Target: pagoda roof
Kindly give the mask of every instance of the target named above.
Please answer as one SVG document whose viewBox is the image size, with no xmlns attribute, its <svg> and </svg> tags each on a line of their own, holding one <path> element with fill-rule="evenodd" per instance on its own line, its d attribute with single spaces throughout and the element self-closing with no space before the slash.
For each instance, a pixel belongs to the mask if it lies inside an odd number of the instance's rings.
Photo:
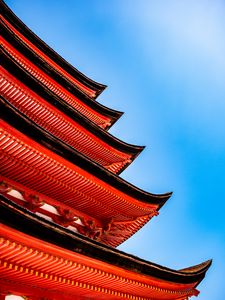
<svg viewBox="0 0 225 300">
<path fill-rule="evenodd" d="M 102 222 L 104 228 L 108 228 L 101 237 L 101 241 L 112 246 L 117 246 L 137 231 L 148 221 L 152 218 L 171 195 L 171 193 L 167 193 L 159 195 L 143 191 L 95 163 L 71 147 L 67 145 L 43 129 L 12 107 L 12 105 L 3 99 L 1 101 L 1 108 L 2 124 L 2 145 L 3 157 L 1 163 L 1 172 L 3 176 L 22 184 L 35 191 L 41 193 L 88 215 L 96 218 Z"/>
<path fill-rule="evenodd" d="M 115 249 L 119 245 L 130 237 L 155 216 L 173 193 L 155 194 L 144 191 L 116 175 L 123 171 L 139 154 L 145 147 L 128 144 L 111 135 L 106 131 L 123 113 L 106 107 L 94 100 L 107 87 L 87 77 L 71 65 L 29 29 L 10 9 L 4 2 L 0 0 L 1 13 L 0 18 L 2 34 L 0 38 L 2 62 L 0 68 L 1 73 L 0 118 L 0 208 L 1 212 L 0 241 L 0 296 L 9 293 L 26 296 L 32 299 L 78 300 L 93 299 L 131 299 L 135 300 L 168 299 L 186 300 L 199 294 L 196 288 L 204 277 L 212 261 L 209 260 L 197 265 L 178 270 L 174 270 L 139 258 Z"/>
<path fill-rule="evenodd" d="M 43 41 L 24 24 L 11 10 L 3 1 L 0 1 L 1 13 L 4 18 L 11 24 L 12 24 L 16 31 L 20 33 L 20 35 L 24 36 L 29 44 L 33 44 L 33 48 L 35 47 L 44 58 L 65 77 L 70 80 L 72 84 L 79 88 L 82 92 L 88 95 L 94 99 L 106 88 L 106 85 L 98 83 L 92 80 L 79 71 L 70 64 L 50 47 Z"/>
<path fill-rule="evenodd" d="M 3 226 L 0 229 L 2 238 L 1 243 L 2 254 L 0 258 L 2 262 L 1 273 L 3 282 L 9 278 L 15 282 L 23 281 L 22 286 L 30 282 L 34 286 L 38 287 L 42 279 L 47 288 L 49 276 L 48 272 L 50 272 L 54 281 L 58 282 L 58 277 L 61 277 L 60 283 L 65 283 L 65 290 L 70 293 L 79 292 L 76 287 L 86 288 L 93 285 L 100 288 L 93 288 L 92 297 L 99 299 L 101 295 L 105 296 L 109 293 L 108 299 L 118 299 L 127 298 L 136 300 L 141 299 L 145 300 L 150 299 L 183 299 L 198 294 L 196 287 L 200 283 L 211 264 L 211 260 L 195 266 L 181 270 L 175 270 L 158 265 L 109 247 L 75 233 L 72 233 L 66 229 L 41 218 L 18 205 L 12 203 L 7 197 L 0 195 Z M 62 284 L 52 285 L 51 290 L 61 292 Z M 70 284 L 73 279 L 83 283 L 81 286 L 76 284 L 71 288 Z M 50 265 L 51 256 L 54 256 L 54 266 Z M 95 276 L 101 275 L 98 280 Z M 39 277 L 35 281 L 35 275 Z M 96 296 L 94 290 L 98 292 Z"/>
<path fill-rule="evenodd" d="M 145 147 L 129 144 L 115 137 L 86 118 L 80 113 L 72 107 L 69 106 L 56 95 L 51 92 L 36 79 L 32 77 L 3 50 L 1 55 L 2 57 L 2 67 L 6 70 L 13 76 L 21 82 L 28 88 L 45 101 L 50 104 L 52 108 L 56 108 L 59 116 L 60 114 L 70 118 L 71 121 L 67 120 L 72 124 L 79 124 L 80 131 L 84 133 L 86 131 L 85 136 L 93 141 L 96 145 L 89 143 L 92 148 L 88 149 L 87 155 L 110 170 L 115 173 L 121 173 L 140 153 Z M 99 149 L 99 153 L 96 157 L 95 150 L 97 146 Z M 67 143 L 74 145 L 73 142 L 69 143 L 67 138 Z M 106 149 L 110 148 L 110 152 Z M 75 141 L 74 142 L 78 141 L 78 137 Z M 12 94 L 10 90 L 10 95 Z M 66 138 L 65 134 L 64 138 Z"/>
<path fill-rule="evenodd" d="M 59 72 L 52 67 L 41 57 L 26 45 L 12 30 L 2 17 L 1 24 L 1 31 L 2 35 L 1 40 L 1 47 L 23 67 L 31 74 L 29 75 L 36 78 L 44 84 L 52 91 L 59 96 L 69 105 L 73 107 L 82 113 L 92 121 L 98 124 L 103 128 L 108 129 L 122 116 L 123 112 L 118 111 L 107 107 L 94 100 L 87 95 L 83 93 L 66 78 L 62 76 Z"/>
<path fill-rule="evenodd" d="M 78 165 L 78 166 L 92 174 L 99 177 L 102 180 L 130 195 L 136 197 L 140 201 L 148 203 L 156 204 L 162 206 L 171 195 L 173 193 L 155 194 L 146 192 L 136 187 L 122 178 L 110 172 L 99 165 L 95 163 L 73 148 L 68 145 L 39 126 L 34 122 L 21 113 L 16 109 L 7 101 L 0 96 L 1 102 L 1 112 L 0 112 L 2 119 L 24 134 L 25 136 L 29 137 L 34 140 L 37 144 L 41 144 L 48 149 L 74 164 Z"/>
</svg>

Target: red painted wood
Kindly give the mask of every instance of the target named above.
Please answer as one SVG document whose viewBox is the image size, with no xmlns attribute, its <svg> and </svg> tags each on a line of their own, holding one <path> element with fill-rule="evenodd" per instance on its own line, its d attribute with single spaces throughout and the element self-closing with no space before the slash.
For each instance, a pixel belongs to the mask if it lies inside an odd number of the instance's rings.
<svg viewBox="0 0 225 300">
<path fill-rule="evenodd" d="M 110 125 L 111 120 L 95 111 L 82 102 L 76 97 L 60 85 L 53 79 L 33 64 L 5 40 L 0 36 L 0 43 L 4 50 L 6 50 L 9 55 L 14 59 L 27 71 L 35 78 L 39 80 L 43 84 L 58 96 L 66 102 L 84 115 L 88 118 L 93 122 L 100 126 L 100 127 L 105 128 Z"/>
<path fill-rule="evenodd" d="M 123 242 L 138 230 L 155 215 L 155 211 L 159 208 L 156 204 L 142 202 L 126 194 L 94 176 L 50 151 L 27 137 L 10 126 L 1 120 L 0 141 L 1 156 L 0 163 L 1 175 L 37 192 L 48 196 L 56 201 L 99 220 L 103 225 L 102 233 L 100 229 L 100 235 L 95 238 L 100 238 L 101 242 L 105 243 L 114 247 Z"/>
<path fill-rule="evenodd" d="M 6 195 L 11 200 L 27 208 L 35 214 L 39 214 L 65 227 L 76 230 L 80 233 L 114 247 L 121 243 L 132 235 L 154 216 L 158 214 L 159 206 L 141 202 L 137 199 L 124 193 L 55 154 L 27 137 L 1 120 L 0 137 L 0 192 Z M 0 228 L 0 300 L 8 293 L 26 296 L 30 299 L 80 300 L 95 299 L 131 299 L 135 300 L 168 299 L 187 300 L 192 296 L 197 296 L 198 292 L 195 288 L 197 282 L 190 284 L 178 284 L 174 282 L 162 280 L 122 268 L 57 246 L 29 236 L 2 224 Z M 89 132 L 35 94 L 1 67 L 2 78 L 1 83 L 1 92 L 4 97 L 36 123 L 93 160 L 116 174 L 132 160 L 132 156 L 115 149 Z M 97 125 L 104 128 L 110 125 L 111 120 L 93 110 L 78 99 L 32 63 L 1 37 L 1 45 L 15 61 L 42 84 Z M 97 93 L 72 76 L 51 59 L 27 39 L 8 21 L 1 17 L 2 20 L 23 43 L 44 60 L 53 68 L 88 96 L 95 98 Z"/>
<path fill-rule="evenodd" d="M 75 295 L 79 297 L 90 297 L 94 299 L 133 299 L 137 300 L 158 299 L 179 299 L 198 294 L 194 287 L 196 283 L 190 284 L 178 284 L 157 279 L 152 277 L 126 270 L 92 258 L 58 247 L 29 236 L 3 225 L 0 229 L 1 237 L 0 243 L 1 255 L 1 264 L 0 268 L 2 276 L 0 280 L 0 285 L 6 286 L 10 281 L 14 283 L 11 287 L 12 292 L 16 290 L 22 293 L 28 293 L 32 296 L 33 292 L 37 296 L 43 296 L 58 299 L 65 296 L 65 299 L 72 299 Z"/>
<path fill-rule="evenodd" d="M 34 45 L 26 38 L 11 24 L 2 16 L 1 15 L 1 19 L 14 33 L 36 53 L 52 66 L 55 69 L 65 77 L 82 91 L 91 97 L 95 97 L 96 96 L 96 92 L 88 87 L 86 86 L 68 73 L 62 68 L 58 65 L 52 60 L 44 53 L 40 50 Z"/>
<path fill-rule="evenodd" d="M 18 109 L 36 123 L 60 139 L 88 157 L 114 173 L 118 173 L 124 166 L 129 164 L 132 160 L 131 155 L 119 151 L 91 133 L 78 123 L 74 121 L 36 94 L 14 77 L 6 70 L 2 67 L 0 67 L 0 92 L 3 97 L 14 105 Z"/>
</svg>

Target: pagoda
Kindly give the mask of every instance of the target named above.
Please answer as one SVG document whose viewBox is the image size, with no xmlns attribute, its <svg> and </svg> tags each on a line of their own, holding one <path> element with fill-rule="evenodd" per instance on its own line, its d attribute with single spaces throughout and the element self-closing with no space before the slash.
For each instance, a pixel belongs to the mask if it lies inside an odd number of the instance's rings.
<svg viewBox="0 0 225 300">
<path fill-rule="evenodd" d="M 141 259 L 120 251 L 115 248 L 129 238 L 156 215 L 172 193 L 154 194 L 144 191 L 122 179 L 119 175 L 142 151 L 144 147 L 128 144 L 111 135 L 107 130 L 118 120 L 122 113 L 104 106 L 96 101 L 97 96 L 107 87 L 91 80 L 68 63 L 38 37 L 1 1 L 1 44 L 0 89 L 1 93 L 0 110 L 1 119 L 0 128 L 0 193 L 1 207 L 0 248 L 0 300 L 11 294 L 34 300 L 107 299 L 131 299 L 135 300 L 160 299 L 187 299 L 198 294 L 197 286 L 202 280 L 211 263 L 207 261 L 198 265 L 180 270 L 173 270 Z"/>
</svg>

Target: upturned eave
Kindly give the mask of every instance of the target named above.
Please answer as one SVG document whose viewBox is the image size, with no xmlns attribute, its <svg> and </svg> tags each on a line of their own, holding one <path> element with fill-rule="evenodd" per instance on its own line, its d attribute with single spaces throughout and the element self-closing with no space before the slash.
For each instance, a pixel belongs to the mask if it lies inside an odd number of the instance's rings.
<svg viewBox="0 0 225 300">
<path fill-rule="evenodd" d="M 22 22 L 3 1 L 0 1 L 1 13 L 4 18 L 11 24 L 14 26 L 16 30 L 40 50 L 45 55 L 53 62 L 58 65 L 63 74 L 68 77 L 80 90 L 88 95 L 94 99 L 106 88 L 106 85 L 97 82 L 89 78 L 75 68 L 70 64 L 50 47 L 43 41 Z"/>
</svg>

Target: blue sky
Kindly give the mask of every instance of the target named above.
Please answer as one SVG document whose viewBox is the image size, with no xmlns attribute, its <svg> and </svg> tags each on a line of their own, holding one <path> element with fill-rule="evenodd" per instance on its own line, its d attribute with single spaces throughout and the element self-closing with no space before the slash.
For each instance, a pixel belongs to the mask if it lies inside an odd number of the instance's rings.
<svg viewBox="0 0 225 300">
<path fill-rule="evenodd" d="M 129 168 L 122 173 L 122 177 L 140 187 L 151 192 L 158 193 L 173 191 L 173 196 L 162 209 L 160 214 L 127 242 L 120 246 L 122 250 L 172 268 L 183 268 L 213 257 L 213 264 L 205 279 L 199 287 L 201 293 L 198 299 L 211 300 L 224 300 L 225 262 L 225 103 L 225 2 L 204 0 L 123 0 L 103 1 L 43 0 L 34 1 L 22 0 L 18 1 L 8 0 L 7 3 L 22 20 L 37 34 L 60 54 L 86 75 L 109 86 L 97 100 L 105 105 L 125 112 L 124 116 L 111 128 L 111 133 L 127 142 L 147 146 L 145 150 Z"/>
</svg>

